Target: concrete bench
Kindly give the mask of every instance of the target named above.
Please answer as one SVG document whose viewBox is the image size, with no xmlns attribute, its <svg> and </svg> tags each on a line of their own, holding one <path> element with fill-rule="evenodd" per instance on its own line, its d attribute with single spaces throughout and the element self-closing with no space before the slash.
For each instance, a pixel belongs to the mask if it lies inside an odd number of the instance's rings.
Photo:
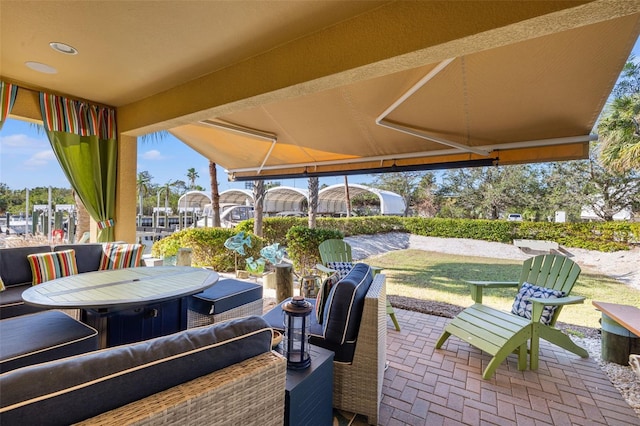
<svg viewBox="0 0 640 426">
<path fill-rule="evenodd" d="M 640 354 L 640 308 L 633 306 L 605 302 L 593 301 L 592 303 L 602 314 L 601 325 L 602 329 L 601 350 L 601 356 L 603 360 L 624 365 L 628 364 L 630 354 Z"/>
<path fill-rule="evenodd" d="M 560 245 L 557 242 L 545 240 L 516 239 L 512 241 L 514 245 L 522 249 L 526 249 L 540 251 L 545 251 L 558 250 Z"/>
<path fill-rule="evenodd" d="M 188 301 L 187 322 L 189 328 L 207 325 L 222 321 L 252 315 L 263 315 L 263 289 L 262 285 L 234 279 L 223 279 L 208 289 L 201 293 L 189 297 Z"/>
<path fill-rule="evenodd" d="M 99 346 L 97 330 L 78 321 L 59 311 L 51 310 L 9 318 L 0 321 L 0 336 L 2 336 L 2 345 L 0 345 L 0 373 L 31 365 L 59 359 L 92 351 L 97 350 Z"/>
</svg>

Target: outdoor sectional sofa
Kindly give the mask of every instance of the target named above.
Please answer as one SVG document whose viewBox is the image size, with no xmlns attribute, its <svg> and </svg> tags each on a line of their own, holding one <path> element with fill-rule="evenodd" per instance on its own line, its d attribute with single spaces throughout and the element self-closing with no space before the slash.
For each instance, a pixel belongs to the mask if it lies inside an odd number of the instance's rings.
<svg viewBox="0 0 640 426">
<path fill-rule="evenodd" d="M 0 248 L 0 277 L 5 285 L 6 289 L 0 292 L 0 319 L 41 311 L 44 309 L 26 305 L 23 301 L 21 296 L 23 291 L 29 288 L 32 284 L 32 272 L 27 257 L 27 255 L 74 249 L 78 273 L 98 271 L 103 253 L 103 244 L 98 243 L 80 244 L 58 245 L 54 247 L 46 245 L 27 247 Z"/>
<path fill-rule="evenodd" d="M 271 350 L 272 330 L 261 317 L 253 316 L 203 327 L 194 328 L 134 344 L 120 346 L 16 369 L 0 375 L 0 423 L 4 426 L 32 424 L 63 425 L 74 423 L 97 425 L 162 424 L 199 425 L 281 425 L 284 416 L 286 359 Z"/>
</svg>

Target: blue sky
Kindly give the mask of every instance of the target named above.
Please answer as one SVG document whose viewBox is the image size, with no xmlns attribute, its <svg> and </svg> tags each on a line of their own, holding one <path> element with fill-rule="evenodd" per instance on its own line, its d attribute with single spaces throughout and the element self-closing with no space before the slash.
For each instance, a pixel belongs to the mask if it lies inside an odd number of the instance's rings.
<svg viewBox="0 0 640 426">
<path fill-rule="evenodd" d="M 45 134 L 34 125 L 24 121 L 8 119 L 0 131 L 0 183 L 6 183 L 10 189 L 32 188 L 40 186 L 71 188 L 58 164 Z M 171 135 L 167 135 L 163 140 L 138 141 L 137 172 L 148 171 L 153 178 L 152 182 L 161 185 L 174 180 L 181 180 L 188 182 L 186 175 L 189 168 L 195 168 L 199 175 L 196 183 L 209 191 L 209 176 L 207 159 Z M 221 191 L 232 188 L 244 188 L 244 182 L 228 182 L 226 173 L 219 167 L 218 176 Z M 281 184 L 301 188 L 307 188 L 307 179 L 280 180 Z M 370 183 L 373 179 L 372 175 L 349 176 L 349 183 Z M 342 176 L 321 179 L 321 184 L 331 185 L 345 182 Z M 632 50 L 636 59 L 640 58 L 640 37 Z"/>
<path fill-rule="evenodd" d="M 48 186 L 70 188 L 70 184 L 59 166 L 46 135 L 34 125 L 25 121 L 8 119 L 0 131 L 0 182 L 7 184 L 10 189 L 32 188 L 40 186 Z M 149 171 L 153 178 L 152 182 L 161 185 L 174 180 L 182 180 L 188 183 L 187 172 L 188 168 L 195 168 L 199 176 L 195 183 L 209 191 L 209 172 L 207 159 L 171 135 L 159 140 L 138 141 L 137 171 Z M 221 191 L 232 188 L 244 188 L 244 182 L 228 182 L 227 175 L 222 168 L 218 168 L 218 177 Z M 307 179 L 280 180 L 282 185 L 307 188 Z M 350 183 L 363 183 L 373 181 L 370 175 L 348 177 Z M 331 185 L 344 182 L 344 177 L 321 178 L 321 184 Z"/>
</svg>

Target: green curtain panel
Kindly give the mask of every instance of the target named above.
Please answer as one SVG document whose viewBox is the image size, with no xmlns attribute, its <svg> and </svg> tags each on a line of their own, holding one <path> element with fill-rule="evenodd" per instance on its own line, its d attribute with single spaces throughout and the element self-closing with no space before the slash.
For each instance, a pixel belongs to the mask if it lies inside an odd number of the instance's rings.
<svg viewBox="0 0 640 426">
<path fill-rule="evenodd" d="M 40 93 L 40 102 L 44 126 L 55 154 L 70 183 L 84 204 L 91 217 L 99 224 L 98 242 L 114 241 L 113 228 L 115 224 L 113 217 L 115 209 L 116 170 L 117 146 L 114 109 L 99 106 L 50 94 Z"/>
<path fill-rule="evenodd" d="M 18 87 L 15 85 L 0 81 L 0 130 L 5 122 L 7 116 L 10 112 L 12 108 L 15 101 L 16 96 Z"/>
</svg>

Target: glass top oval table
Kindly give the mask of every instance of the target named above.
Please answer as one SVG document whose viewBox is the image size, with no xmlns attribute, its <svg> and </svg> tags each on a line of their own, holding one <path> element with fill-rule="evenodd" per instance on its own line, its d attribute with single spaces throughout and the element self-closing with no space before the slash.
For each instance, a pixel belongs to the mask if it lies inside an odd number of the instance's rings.
<svg viewBox="0 0 640 426">
<path fill-rule="evenodd" d="M 220 277 L 217 273 L 208 269 L 173 266 L 141 267 L 89 272 L 56 279 L 32 287 L 22 292 L 22 297 L 26 304 L 53 309 L 82 309 L 82 320 L 99 331 L 101 339 L 101 347 L 113 346 L 138 341 L 171 333 L 186 329 L 187 297 L 201 292 L 215 284 Z"/>
</svg>

